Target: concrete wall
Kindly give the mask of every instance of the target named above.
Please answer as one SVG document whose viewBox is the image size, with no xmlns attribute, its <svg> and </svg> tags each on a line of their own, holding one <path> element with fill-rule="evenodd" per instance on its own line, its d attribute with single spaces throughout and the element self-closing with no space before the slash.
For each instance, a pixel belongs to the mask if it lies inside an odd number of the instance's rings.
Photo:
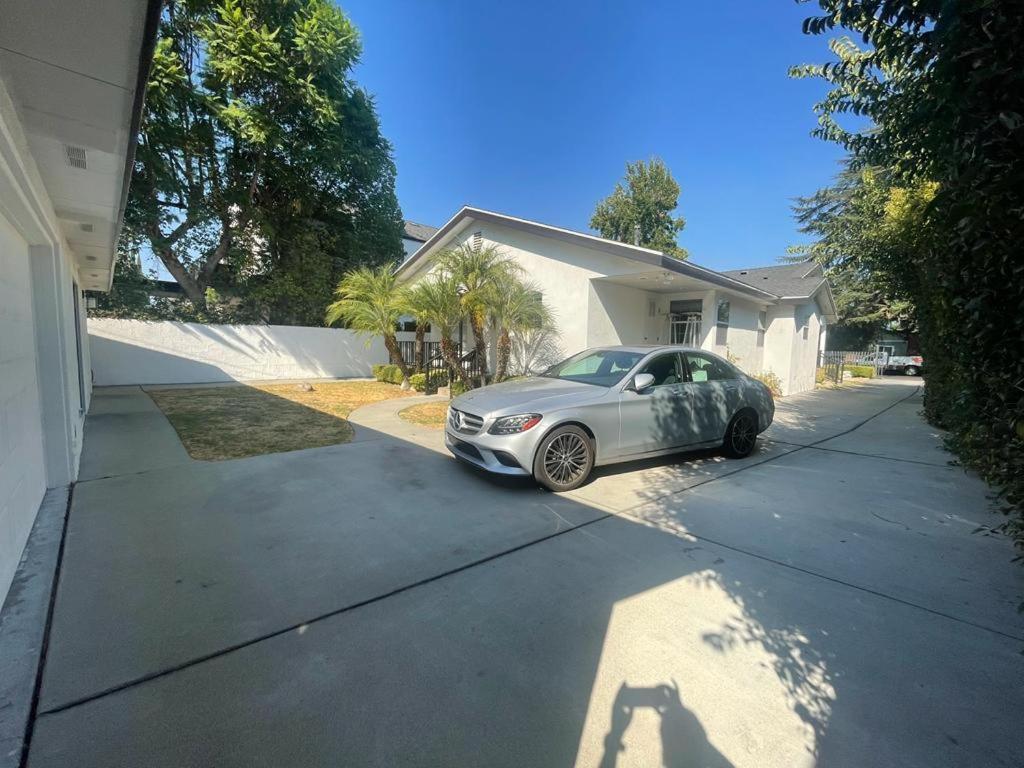
<svg viewBox="0 0 1024 768">
<path fill-rule="evenodd" d="M 380 339 L 374 339 L 367 348 L 366 339 L 349 330 L 307 327 L 212 325 L 171 322 L 147 322 L 128 320 L 93 319 L 88 323 L 95 385 L 186 383 L 280 379 L 367 377 L 371 375 L 371 364 L 387 362 L 387 354 Z"/>
</svg>

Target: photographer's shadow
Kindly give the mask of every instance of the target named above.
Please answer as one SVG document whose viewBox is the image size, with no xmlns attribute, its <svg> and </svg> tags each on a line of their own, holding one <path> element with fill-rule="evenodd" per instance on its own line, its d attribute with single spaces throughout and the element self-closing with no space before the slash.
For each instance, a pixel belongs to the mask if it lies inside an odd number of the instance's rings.
<svg viewBox="0 0 1024 768">
<path fill-rule="evenodd" d="M 604 740 L 604 753 L 599 768 L 615 768 L 619 755 L 625 751 L 623 738 L 637 708 L 651 708 L 660 715 L 661 761 L 662 768 L 733 768 L 732 764 L 709 742 L 706 732 L 697 717 L 682 704 L 678 686 L 673 680 L 672 685 L 661 685 L 653 687 L 632 687 L 624 682 L 617 693 L 613 706 L 610 729 Z"/>
</svg>

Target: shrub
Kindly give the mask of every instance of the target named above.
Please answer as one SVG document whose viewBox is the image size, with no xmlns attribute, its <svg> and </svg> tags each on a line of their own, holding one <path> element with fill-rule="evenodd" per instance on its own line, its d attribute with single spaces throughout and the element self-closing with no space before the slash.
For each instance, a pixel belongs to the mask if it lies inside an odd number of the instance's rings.
<svg viewBox="0 0 1024 768">
<path fill-rule="evenodd" d="M 767 386 L 774 397 L 782 397 L 781 379 L 773 372 L 768 370 L 759 373 L 751 374 L 753 378 L 761 382 Z"/>
<path fill-rule="evenodd" d="M 826 382 L 827 376 L 827 372 L 825 368 L 820 367 L 816 369 L 815 376 L 815 380 L 817 384 L 822 384 Z"/>
<path fill-rule="evenodd" d="M 374 378 L 381 382 L 395 384 L 401 384 L 403 379 L 401 370 L 398 365 L 388 364 L 372 365 L 372 370 Z"/>
<path fill-rule="evenodd" d="M 873 378 L 875 374 L 875 367 L 868 365 L 845 365 L 843 369 L 849 372 L 853 378 Z"/>
<path fill-rule="evenodd" d="M 466 392 L 467 388 L 463 382 L 459 380 L 451 382 L 450 388 L 450 392 L 452 397 L 460 395 Z"/>
</svg>

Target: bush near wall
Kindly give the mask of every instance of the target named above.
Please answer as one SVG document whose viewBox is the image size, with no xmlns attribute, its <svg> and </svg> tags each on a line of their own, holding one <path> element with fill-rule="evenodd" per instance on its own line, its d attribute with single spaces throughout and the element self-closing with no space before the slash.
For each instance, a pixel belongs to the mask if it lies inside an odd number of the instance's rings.
<svg viewBox="0 0 1024 768">
<path fill-rule="evenodd" d="M 771 370 L 758 373 L 752 374 L 753 378 L 763 383 L 770 391 L 773 397 L 782 397 L 782 386 L 781 379 L 775 374 Z"/>
<path fill-rule="evenodd" d="M 374 378 L 381 382 L 395 384 L 401 384 L 403 380 L 401 369 L 397 365 L 389 364 L 372 365 L 372 370 Z"/>
<path fill-rule="evenodd" d="M 865 365 L 844 365 L 844 370 L 850 373 L 853 378 L 873 378 L 875 375 L 875 369 L 873 366 Z"/>
</svg>

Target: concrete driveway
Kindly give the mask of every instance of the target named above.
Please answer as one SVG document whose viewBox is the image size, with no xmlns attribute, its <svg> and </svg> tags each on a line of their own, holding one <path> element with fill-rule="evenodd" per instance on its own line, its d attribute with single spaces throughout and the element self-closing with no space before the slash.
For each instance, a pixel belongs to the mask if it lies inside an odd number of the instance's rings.
<svg viewBox="0 0 1024 768">
<path fill-rule="evenodd" d="M 1024 580 L 1006 540 L 971 532 L 994 523 L 981 482 L 950 465 L 937 434 L 919 419 L 920 394 L 915 381 L 888 379 L 836 392 L 815 392 L 781 401 L 776 422 L 751 458 L 728 462 L 711 453 L 602 469 L 591 483 L 571 494 L 554 495 L 522 482 L 496 482 L 449 459 L 439 435 L 397 421 L 393 403 L 356 411 L 357 441 L 347 445 L 216 463 L 190 461 L 163 415 L 139 389 L 97 391 L 87 426 L 82 478 L 74 490 L 29 766 L 674 766 L 1020 766 L 1024 747 L 1024 618 L 1018 611 Z"/>
</svg>

